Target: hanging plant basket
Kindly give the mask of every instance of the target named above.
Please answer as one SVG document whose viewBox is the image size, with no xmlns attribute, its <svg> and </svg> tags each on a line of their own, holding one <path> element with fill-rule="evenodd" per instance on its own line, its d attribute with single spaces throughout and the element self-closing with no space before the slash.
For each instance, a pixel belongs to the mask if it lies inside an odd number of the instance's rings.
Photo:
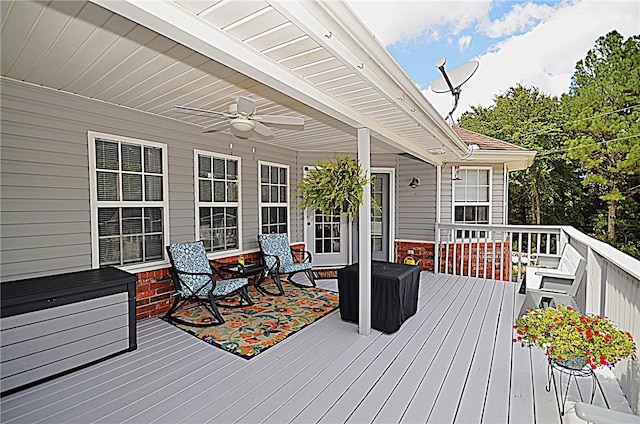
<svg viewBox="0 0 640 424">
<path fill-rule="evenodd" d="M 299 191 L 302 196 L 302 200 L 298 207 L 302 209 L 310 208 L 321 212 L 326 215 L 344 213 L 352 221 L 357 218 L 360 204 L 363 202 L 364 186 L 372 181 L 374 177 L 367 177 L 361 167 L 358 161 L 345 154 L 341 156 L 334 155 L 333 159 L 329 158 L 325 161 L 318 160 L 312 166 L 308 173 L 296 187 L 295 192 Z M 379 207 L 372 198 L 372 207 L 379 210 Z"/>
</svg>

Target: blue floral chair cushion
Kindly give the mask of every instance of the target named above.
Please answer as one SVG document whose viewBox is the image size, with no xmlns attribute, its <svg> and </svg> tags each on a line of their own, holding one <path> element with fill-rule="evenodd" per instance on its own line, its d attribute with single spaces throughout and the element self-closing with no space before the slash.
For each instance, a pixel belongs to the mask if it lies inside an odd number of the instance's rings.
<svg viewBox="0 0 640 424">
<path fill-rule="evenodd" d="M 292 280 L 292 276 L 299 272 L 306 274 L 312 286 L 316 286 L 315 280 L 312 269 L 311 256 L 310 252 L 302 252 L 305 256 L 305 260 L 301 262 L 297 262 L 294 258 L 289 242 L 287 234 L 262 234 L 258 235 L 258 239 L 261 251 L 262 259 L 278 288 L 278 293 L 274 293 L 264 290 L 267 294 L 276 295 L 284 295 L 285 291 L 281 283 L 280 274 L 288 274 L 287 280 L 293 284 L 302 287 L 308 287 Z"/>
<path fill-rule="evenodd" d="M 220 325 L 225 322 L 223 317 L 218 310 L 215 301 L 237 292 L 241 298 L 238 307 L 242 307 L 244 301 L 249 305 L 253 304 L 247 293 L 246 287 L 248 283 L 248 278 L 236 278 L 216 280 L 202 241 L 197 242 L 177 243 L 166 247 L 172 264 L 171 273 L 177 293 L 172 306 L 165 315 L 166 319 L 187 325 L 198 326 Z M 187 304 L 191 300 L 196 300 L 202 305 L 209 310 L 215 319 L 208 323 L 195 323 L 186 321 L 174 315 L 177 310 Z"/>
<path fill-rule="evenodd" d="M 194 292 L 200 296 L 206 296 L 211 289 L 213 284 L 212 270 L 205 251 L 204 246 L 201 242 L 176 243 L 168 247 L 174 268 L 179 272 L 180 287 L 176 287 L 182 296 L 191 296 Z M 210 275 L 189 275 L 180 272 L 208 274 Z"/>
<path fill-rule="evenodd" d="M 280 268 L 282 268 L 294 264 L 293 258 L 287 235 L 288 234 L 260 234 L 258 237 L 261 251 L 268 256 L 265 256 L 265 260 L 266 264 L 269 268 L 273 268 L 276 264 L 276 256 L 280 261 Z"/>
</svg>

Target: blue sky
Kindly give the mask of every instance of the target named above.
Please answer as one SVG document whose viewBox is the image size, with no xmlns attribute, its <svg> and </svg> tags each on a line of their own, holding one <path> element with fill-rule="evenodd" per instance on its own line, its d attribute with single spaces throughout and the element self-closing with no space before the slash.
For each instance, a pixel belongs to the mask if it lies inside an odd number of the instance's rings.
<svg viewBox="0 0 640 424">
<path fill-rule="evenodd" d="M 439 58 L 447 57 L 446 69 L 450 70 L 471 60 L 478 60 L 480 65 L 475 75 L 463 86 L 460 104 L 454 116 L 458 116 L 472 105 L 490 106 L 495 95 L 519 83 L 529 87 L 535 86 L 550 95 L 560 95 L 567 91 L 576 62 L 583 58 L 598 37 L 616 28 L 624 37 L 640 34 L 640 0 L 495 1 L 483 0 L 399 0 L 348 0 L 349 4 L 440 113 L 445 116 L 451 108 L 451 95 L 431 93 L 430 84 L 441 75 L 434 64 Z"/>
</svg>

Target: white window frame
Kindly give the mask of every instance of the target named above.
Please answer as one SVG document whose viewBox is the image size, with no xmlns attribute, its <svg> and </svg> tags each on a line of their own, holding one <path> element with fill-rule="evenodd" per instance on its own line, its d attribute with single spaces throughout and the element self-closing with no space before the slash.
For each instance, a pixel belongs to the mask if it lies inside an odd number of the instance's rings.
<svg viewBox="0 0 640 424">
<path fill-rule="evenodd" d="M 168 149 L 166 144 L 100 132 L 88 131 L 89 182 L 91 219 L 92 268 L 99 268 L 99 243 L 98 208 L 143 208 L 147 207 L 162 208 L 163 212 L 163 246 L 162 253 L 163 259 L 159 260 L 120 266 L 115 267 L 128 271 L 139 272 L 157 269 L 167 265 L 166 247 L 169 243 L 170 237 L 169 214 Z M 95 144 L 97 139 L 107 139 L 115 142 L 160 148 L 162 152 L 163 167 L 162 171 L 163 185 L 163 201 L 98 201 L 97 194 L 97 173 Z"/>
<path fill-rule="evenodd" d="M 262 219 L 262 207 L 282 207 L 286 206 L 287 216 L 287 231 L 286 233 L 289 240 L 291 236 L 291 229 L 290 222 L 291 218 L 290 205 L 290 189 L 291 185 L 290 166 L 285 164 L 263 161 L 258 161 L 258 216 L 259 222 L 258 233 L 262 235 L 262 228 L 263 224 Z M 286 169 L 287 180 L 286 191 L 286 204 L 284 203 L 262 202 L 262 181 L 261 183 L 262 176 L 262 165 L 269 166 L 273 166 Z"/>
<path fill-rule="evenodd" d="M 241 252 L 243 248 L 242 237 L 242 168 L 241 157 L 202 150 L 194 149 L 194 182 L 195 218 L 195 239 L 200 241 L 200 220 L 199 207 L 237 207 L 237 226 L 238 248 L 210 252 L 206 252 L 209 258 L 215 258 L 222 257 Z M 238 167 L 238 178 L 237 182 L 238 186 L 238 198 L 237 202 L 200 202 L 199 197 L 199 165 L 198 156 L 200 155 L 212 158 L 237 161 Z"/>
<path fill-rule="evenodd" d="M 492 225 L 492 207 L 493 185 L 493 168 L 490 166 L 459 166 L 458 170 L 481 170 L 488 171 L 488 186 L 489 191 L 488 196 L 488 201 L 460 202 L 456 201 L 456 185 L 454 179 L 455 177 L 456 167 L 455 165 L 451 167 L 452 200 L 451 213 L 451 222 L 455 224 L 466 224 L 463 222 L 456 222 L 455 217 L 455 210 L 456 206 L 488 206 L 488 225 Z"/>
</svg>

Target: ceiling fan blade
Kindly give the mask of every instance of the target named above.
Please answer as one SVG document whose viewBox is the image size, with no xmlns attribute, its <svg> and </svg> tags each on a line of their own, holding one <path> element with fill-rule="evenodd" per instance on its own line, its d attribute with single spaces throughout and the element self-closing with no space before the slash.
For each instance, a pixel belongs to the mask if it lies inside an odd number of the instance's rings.
<svg viewBox="0 0 640 424">
<path fill-rule="evenodd" d="M 273 131 L 269 128 L 263 124 L 259 122 L 255 122 L 255 124 L 254 131 L 260 135 L 264 136 L 265 137 L 272 137 L 273 135 Z"/>
<path fill-rule="evenodd" d="M 246 97 L 239 97 L 237 101 L 237 112 L 243 115 L 248 116 L 252 114 L 255 110 L 255 102 L 252 100 Z"/>
<path fill-rule="evenodd" d="M 220 122 L 214 123 L 204 127 L 202 130 L 203 133 L 207 133 L 214 132 L 218 131 L 229 125 L 230 125 L 229 121 L 222 121 Z"/>
<path fill-rule="evenodd" d="M 252 116 L 251 119 L 255 121 L 258 121 L 263 123 L 285 125 L 304 126 L 304 118 L 286 116 L 274 115 L 259 115 L 257 116 Z"/>
<path fill-rule="evenodd" d="M 198 108 L 179 105 L 175 105 L 174 108 L 178 109 L 191 111 L 195 112 L 199 112 L 211 114 L 224 116 L 227 117 L 231 117 L 231 115 L 225 112 L 218 112 L 218 111 L 202 109 Z"/>
</svg>

